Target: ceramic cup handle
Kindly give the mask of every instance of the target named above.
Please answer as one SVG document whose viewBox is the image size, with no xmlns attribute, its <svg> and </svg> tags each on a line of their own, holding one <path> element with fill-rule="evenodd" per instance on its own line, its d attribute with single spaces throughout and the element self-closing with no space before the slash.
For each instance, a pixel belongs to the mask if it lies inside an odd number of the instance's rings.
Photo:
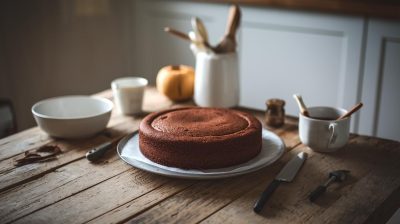
<svg viewBox="0 0 400 224">
<path fill-rule="evenodd" d="M 329 126 L 330 133 L 331 133 L 328 144 L 328 148 L 336 142 L 337 137 L 337 133 L 336 126 L 337 128 L 337 123 L 333 123 L 335 122 L 329 124 Z"/>
</svg>

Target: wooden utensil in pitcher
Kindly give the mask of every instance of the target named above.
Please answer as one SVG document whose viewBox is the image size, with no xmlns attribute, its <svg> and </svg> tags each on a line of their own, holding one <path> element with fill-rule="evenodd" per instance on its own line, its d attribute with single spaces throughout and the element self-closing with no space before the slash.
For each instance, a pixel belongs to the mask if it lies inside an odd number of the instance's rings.
<svg viewBox="0 0 400 224">
<path fill-rule="evenodd" d="M 169 27 L 166 27 L 165 26 L 164 31 L 169 33 L 173 35 L 186 40 L 191 41 L 190 37 L 185 33 L 182 32 Z"/>
<path fill-rule="evenodd" d="M 214 48 L 209 44 L 208 37 L 208 33 L 204 24 L 201 20 L 201 19 L 197 17 L 193 17 L 191 21 L 192 27 L 194 31 L 196 38 L 195 38 L 198 43 L 197 42 L 198 47 L 201 49 L 206 49 L 206 51 L 208 50 L 212 52 L 214 52 Z M 201 46 L 198 45 L 203 45 Z"/>
<path fill-rule="evenodd" d="M 238 5 L 234 5 L 230 8 L 229 12 L 226 31 L 225 35 L 221 41 L 215 48 L 215 52 L 218 53 L 228 53 L 235 52 L 237 44 L 236 39 L 236 32 L 239 26 L 240 22 L 241 15 L 240 10 Z"/>
<path fill-rule="evenodd" d="M 207 42 L 209 41 L 208 34 L 208 33 L 204 24 L 201 20 L 201 19 L 197 17 L 193 17 L 191 21 L 193 30 L 200 36 L 202 37 L 203 41 Z"/>
</svg>

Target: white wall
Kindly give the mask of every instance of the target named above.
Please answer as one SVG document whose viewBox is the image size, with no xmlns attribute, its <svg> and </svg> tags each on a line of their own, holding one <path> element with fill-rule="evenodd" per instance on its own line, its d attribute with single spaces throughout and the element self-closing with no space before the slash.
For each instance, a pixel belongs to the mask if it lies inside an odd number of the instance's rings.
<svg viewBox="0 0 400 224">
<path fill-rule="evenodd" d="M 92 94 L 108 88 L 111 80 L 117 77 L 133 73 L 133 47 L 135 31 L 132 29 L 134 5 L 132 1 L 89 0 L 21 1 L 15 1 L 10 0 L 0 2 L 0 12 L 2 16 L 0 20 L 0 97 L 11 97 L 15 105 L 20 130 L 30 127 L 35 124 L 30 111 L 30 107 L 39 100 L 50 97 L 72 94 Z"/>
</svg>

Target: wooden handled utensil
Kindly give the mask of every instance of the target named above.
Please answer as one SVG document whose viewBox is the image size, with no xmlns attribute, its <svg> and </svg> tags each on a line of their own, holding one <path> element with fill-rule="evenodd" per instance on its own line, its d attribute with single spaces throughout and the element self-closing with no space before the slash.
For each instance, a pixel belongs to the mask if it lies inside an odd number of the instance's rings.
<svg viewBox="0 0 400 224">
<path fill-rule="evenodd" d="M 305 105 L 303 101 L 302 96 L 298 94 L 294 94 L 293 96 L 297 103 L 299 107 L 300 111 L 301 114 L 307 117 L 310 117 L 309 113 L 306 106 Z"/>
<path fill-rule="evenodd" d="M 230 8 L 229 12 L 226 30 L 225 34 L 222 40 L 215 48 L 215 52 L 218 53 L 226 53 L 235 52 L 236 50 L 237 43 L 236 42 L 236 32 L 238 28 L 240 23 L 241 15 L 240 9 L 238 5 L 234 5 Z"/>
<path fill-rule="evenodd" d="M 196 39 L 197 45 L 200 49 L 206 49 L 206 51 L 209 50 L 212 52 L 214 52 L 214 48 L 209 44 L 208 37 L 208 33 L 204 24 L 201 19 L 197 17 L 193 17 L 191 21 L 192 27 L 196 35 Z"/>
<path fill-rule="evenodd" d="M 165 27 L 164 30 L 164 31 L 176 36 L 186 40 L 191 41 L 190 37 L 186 34 L 180 31 L 173 29 L 169 27 Z"/>
<path fill-rule="evenodd" d="M 204 40 L 197 34 L 193 31 L 190 31 L 188 34 L 192 42 L 196 47 L 198 51 L 209 52 L 214 52 L 212 46 L 210 46 L 208 42 L 204 42 Z"/>
<path fill-rule="evenodd" d="M 208 33 L 204 24 L 201 19 L 197 17 L 193 17 L 191 21 L 192 25 L 192 26 L 194 30 L 203 40 L 203 41 L 207 42 L 209 41 L 208 34 Z"/>
<path fill-rule="evenodd" d="M 233 5 L 230 9 L 228 16 L 229 16 L 228 18 L 227 27 L 225 35 L 230 37 L 233 39 L 235 39 L 236 30 L 238 29 L 240 22 L 241 15 L 240 11 L 239 6 L 235 5 Z"/>
<path fill-rule="evenodd" d="M 335 120 L 340 120 L 351 116 L 354 113 L 360 109 L 363 105 L 364 104 L 360 102 L 360 103 L 357 104 L 351 109 L 349 111 L 338 118 Z"/>
</svg>

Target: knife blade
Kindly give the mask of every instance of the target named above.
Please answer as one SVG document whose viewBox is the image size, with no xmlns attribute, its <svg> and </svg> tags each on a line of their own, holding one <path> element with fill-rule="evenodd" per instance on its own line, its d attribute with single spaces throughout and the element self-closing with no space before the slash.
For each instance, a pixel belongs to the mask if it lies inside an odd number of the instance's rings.
<svg viewBox="0 0 400 224">
<path fill-rule="evenodd" d="M 300 169 L 307 157 L 307 153 L 303 152 L 300 152 L 290 160 L 278 174 L 274 179 L 263 192 L 260 197 L 256 202 L 253 208 L 253 211 L 257 213 L 261 212 L 262 209 L 266 202 L 279 185 L 283 182 L 291 182 L 294 178 Z"/>
</svg>

